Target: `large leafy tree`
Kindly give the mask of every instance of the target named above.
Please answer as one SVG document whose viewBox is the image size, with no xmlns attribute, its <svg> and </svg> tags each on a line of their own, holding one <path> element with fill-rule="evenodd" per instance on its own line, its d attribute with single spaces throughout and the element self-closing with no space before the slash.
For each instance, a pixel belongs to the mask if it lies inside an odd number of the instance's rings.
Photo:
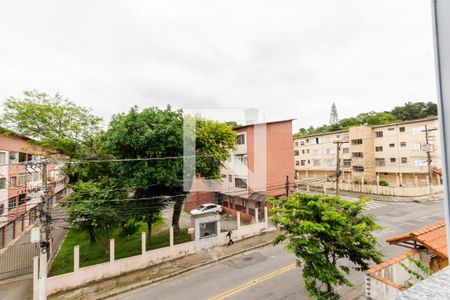
<svg viewBox="0 0 450 300">
<path fill-rule="evenodd" d="M 132 107 L 128 113 L 124 113 L 113 116 L 103 140 L 103 150 L 112 156 L 122 160 L 111 164 L 118 177 L 122 179 L 133 192 L 133 197 L 137 199 L 129 209 L 135 212 L 137 218 L 143 217 L 148 225 L 148 236 L 150 240 L 154 216 L 164 207 L 164 196 L 177 194 L 182 188 L 182 145 L 182 112 L 178 110 L 173 110 L 169 107 L 165 109 L 149 108 L 139 111 L 137 107 Z M 152 160 L 135 160 L 150 158 Z M 128 161 L 125 159 L 133 159 Z"/>
<path fill-rule="evenodd" d="M 34 90 L 23 92 L 23 97 L 11 97 L 5 100 L 3 110 L 0 121 L 0 125 L 20 134 L 27 136 L 33 139 L 42 146 L 73 157 L 79 157 L 86 153 L 95 152 L 98 142 L 98 135 L 101 130 L 101 118 L 94 116 L 90 109 L 79 106 L 58 94 L 52 96 Z"/>
<path fill-rule="evenodd" d="M 437 111 L 437 107 L 436 103 L 430 102 L 424 103 L 426 102 L 408 102 L 401 106 L 397 106 L 392 110 L 392 114 L 396 117 L 401 120 L 411 120 L 423 118 L 430 116 L 436 116 L 438 112 Z"/>
<path fill-rule="evenodd" d="M 154 107 L 139 111 L 137 107 L 133 107 L 129 112 L 114 116 L 104 136 L 102 149 L 107 154 L 119 159 L 145 159 L 141 161 L 123 161 L 112 163 L 112 168 L 116 170 L 116 174 L 134 191 L 134 198 L 141 200 L 135 202 L 137 217 L 143 216 L 148 226 L 148 236 L 151 237 L 151 226 L 155 215 L 164 207 L 166 196 L 174 196 L 175 203 L 172 221 L 176 234 L 179 230 L 178 225 L 185 193 L 183 178 L 183 115 L 181 110 L 173 110 L 169 107 L 162 109 Z M 231 126 L 213 121 L 195 118 L 196 132 L 195 138 L 196 170 L 192 176 L 199 175 L 206 177 L 219 177 L 219 171 L 222 164 L 228 157 L 229 151 L 235 147 L 235 134 Z"/>
<path fill-rule="evenodd" d="M 72 191 L 63 201 L 63 205 L 68 206 L 68 212 L 70 221 L 80 230 L 86 230 L 92 243 L 100 241 L 104 248 L 108 249 L 109 239 L 114 229 L 128 220 L 131 216 L 129 212 L 129 207 L 131 200 L 127 200 L 128 194 L 121 181 L 112 178 L 104 177 L 100 177 L 86 182 L 79 181 L 71 185 Z"/>
<path fill-rule="evenodd" d="M 351 267 L 357 270 L 364 270 L 368 269 L 370 261 L 380 262 L 382 257 L 376 248 L 376 238 L 372 235 L 372 231 L 378 228 L 372 216 L 364 214 L 364 199 L 352 202 L 328 195 L 310 195 L 295 193 L 286 199 L 270 199 L 274 206 L 272 220 L 280 225 L 281 235 L 274 240 L 274 245 L 287 239 L 287 249 L 296 255 L 298 265 L 303 267 L 303 277 L 305 281 L 305 287 L 311 297 L 318 299 L 335 299 L 339 297 L 334 288 L 341 285 L 352 286 L 346 275 L 350 272 L 350 266 L 346 265 L 344 259 L 352 263 Z"/>
</svg>

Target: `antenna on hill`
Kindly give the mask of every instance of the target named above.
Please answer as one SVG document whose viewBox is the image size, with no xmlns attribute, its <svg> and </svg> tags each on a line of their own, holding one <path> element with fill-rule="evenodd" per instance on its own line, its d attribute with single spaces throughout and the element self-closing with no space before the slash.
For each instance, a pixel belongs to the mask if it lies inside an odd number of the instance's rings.
<svg viewBox="0 0 450 300">
<path fill-rule="evenodd" d="M 331 126 L 336 125 L 339 123 L 337 108 L 336 107 L 335 102 L 333 102 L 331 107 L 330 118 L 330 124 Z"/>
</svg>

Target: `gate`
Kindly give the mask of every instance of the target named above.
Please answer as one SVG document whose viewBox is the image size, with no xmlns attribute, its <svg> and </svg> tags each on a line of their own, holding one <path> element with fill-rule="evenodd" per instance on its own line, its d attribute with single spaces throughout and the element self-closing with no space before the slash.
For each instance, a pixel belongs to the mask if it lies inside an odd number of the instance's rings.
<svg viewBox="0 0 450 300">
<path fill-rule="evenodd" d="M 39 255 L 39 244 L 26 243 L 24 244 L 19 244 L 13 245 L 8 247 L 4 253 L 0 254 L 0 281 L 6 279 L 32 273 L 33 271 L 33 257 Z"/>
</svg>

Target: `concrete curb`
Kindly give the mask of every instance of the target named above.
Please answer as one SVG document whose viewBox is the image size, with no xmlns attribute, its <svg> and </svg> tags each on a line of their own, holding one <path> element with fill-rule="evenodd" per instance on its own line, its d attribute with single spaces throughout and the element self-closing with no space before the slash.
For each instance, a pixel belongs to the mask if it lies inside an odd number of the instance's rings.
<svg viewBox="0 0 450 300">
<path fill-rule="evenodd" d="M 268 242 L 265 242 L 239 251 L 231 254 L 226 255 L 217 259 L 204 262 L 170 274 L 157 278 L 150 280 L 145 281 L 132 285 L 127 286 L 123 288 L 107 294 L 103 295 L 97 297 L 97 299 L 105 299 L 125 293 L 132 290 L 146 286 L 152 284 L 156 282 L 162 281 L 182 274 L 211 264 L 220 261 L 227 259 L 236 255 L 242 254 L 242 253 L 256 249 L 272 244 L 272 240 Z"/>
</svg>

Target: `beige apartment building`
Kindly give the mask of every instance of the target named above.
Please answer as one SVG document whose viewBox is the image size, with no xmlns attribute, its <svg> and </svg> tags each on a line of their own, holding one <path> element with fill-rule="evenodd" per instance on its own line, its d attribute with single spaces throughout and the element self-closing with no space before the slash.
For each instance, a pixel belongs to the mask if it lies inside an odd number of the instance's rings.
<svg viewBox="0 0 450 300">
<path fill-rule="evenodd" d="M 341 181 L 347 183 L 364 182 L 370 184 L 377 184 L 381 180 L 385 181 L 391 186 L 403 187 L 426 186 L 428 181 L 427 150 L 431 151 L 432 182 L 437 185 L 441 184 L 440 172 L 441 166 L 441 157 L 437 116 L 428 118 L 374 126 L 358 126 L 345 130 L 298 137 L 294 137 L 294 157 L 297 180 L 329 179 L 336 175 L 337 149 L 336 141 L 345 141 L 341 144 L 340 159 Z M 429 132 L 429 139 L 427 147 L 425 129 L 435 129 Z"/>
</svg>

